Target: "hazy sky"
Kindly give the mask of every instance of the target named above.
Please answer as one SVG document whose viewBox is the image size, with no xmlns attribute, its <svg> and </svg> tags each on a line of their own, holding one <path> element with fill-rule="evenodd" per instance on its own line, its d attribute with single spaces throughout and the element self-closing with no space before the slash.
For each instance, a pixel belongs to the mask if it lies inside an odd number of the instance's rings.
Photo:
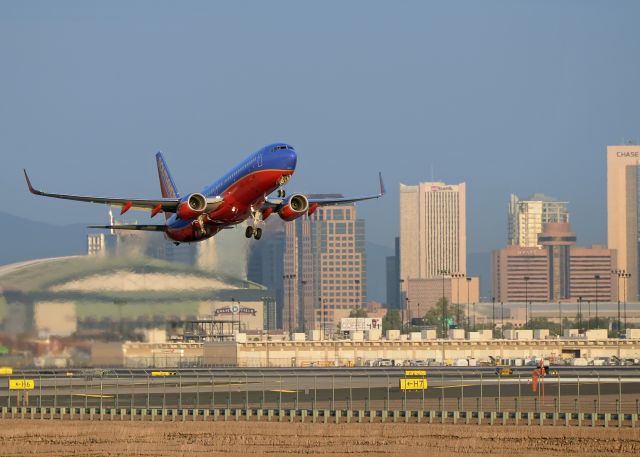
<svg viewBox="0 0 640 457">
<path fill-rule="evenodd" d="M 640 138 L 640 40 L 637 33 L 640 5 L 638 1 L 444 1 L 193 2 L 0 1 L 0 210 L 40 221 L 105 223 L 105 207 L 35 198 L 27 193 L 20 170 L 25 166 L 38 186 L 51 191 L 151 198 L 160 194 L 153 154 L 162 150 L 182 193 L 199 190 L 259 146 L 279 140 L 293 144 L 299 153 L 297 172 L 288 190 L 368 195 L 377 191 L 377 171 L 382 170 L 390 194 L 383 200 L 359 205 L 359 214 L 366 219 L 368 240 L 391 247 L 398 230 L 398 186 L 432 179 L 468 183 L 468 252 L 486 251 L 506 244 L 506 211 L 509 193 L 527 194 L 542 192 L 569 201 L 572 221 L 580 243 L 606 243 L 606 145 Z"/>
</svg>

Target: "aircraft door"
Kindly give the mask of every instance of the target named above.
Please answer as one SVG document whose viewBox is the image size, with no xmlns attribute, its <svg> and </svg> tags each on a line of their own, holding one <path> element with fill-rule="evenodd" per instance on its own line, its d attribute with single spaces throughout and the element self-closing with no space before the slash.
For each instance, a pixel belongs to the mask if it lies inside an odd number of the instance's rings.
<svg viewBox="0 0 640 457">
<path fill-rule="evenodd" d="M 262 152 L 259 152 L 257 158 L 257 167 L 260 168 L 263 166 L 263 159 Z"/>
</svg>

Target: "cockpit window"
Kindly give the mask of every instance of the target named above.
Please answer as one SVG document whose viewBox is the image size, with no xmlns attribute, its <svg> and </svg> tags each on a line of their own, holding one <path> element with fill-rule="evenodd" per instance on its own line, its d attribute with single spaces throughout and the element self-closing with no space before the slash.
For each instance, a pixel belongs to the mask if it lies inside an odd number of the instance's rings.
<svg viewBox="0 0 640 457">
<path fill-rule="evenodd" d="M 279 145 L 272 148 L 271 151 L 274 152 L 278 150 L 293 150 L 293 147 L 289 145 Z"/>
</svg>

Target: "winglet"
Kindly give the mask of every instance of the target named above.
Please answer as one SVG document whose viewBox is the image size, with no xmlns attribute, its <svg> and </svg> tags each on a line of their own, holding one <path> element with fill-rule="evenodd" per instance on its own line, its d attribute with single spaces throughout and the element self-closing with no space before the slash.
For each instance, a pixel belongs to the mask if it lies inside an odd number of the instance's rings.
<svg viewBox="0 0 640 457">
<path fill-rule="evenodd" d="M 34 194 L 38 195 L 39 193 L 32 185 L 25 168 L 23 170 L 28 187 L 29 191 L 33 194 Z"/>
<path fill-rule="evenodd" d="M 386 188 L 385 188 L 381 172 L 379 172 L 379 178 L 380 192 L 380 196 L 382 196 L 386 194 Z"/>
</svg>

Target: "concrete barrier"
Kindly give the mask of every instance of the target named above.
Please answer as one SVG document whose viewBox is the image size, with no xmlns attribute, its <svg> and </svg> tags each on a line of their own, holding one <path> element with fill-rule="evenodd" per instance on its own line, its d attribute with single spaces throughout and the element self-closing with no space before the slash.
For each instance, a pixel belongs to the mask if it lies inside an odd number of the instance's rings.
<svg viewBox="0 0 640 457">
<path fill-rule="evenodd" d="M 305 422 L 309 416 L 312 423 L 367 422 L 371 423 L 379 419 L 383 423 L 388 421 L 409 423 L 434 422 L 434 418 L 443 424 L 481 424 L 486 420 L 491 425 L 549 425 L 569 427 L 574 426 L 633 428 L 638 428 L 639 414 L 566 412 L 479 411 L 395 410 L 369 410 L 269 409 L 206 409 L 188 408 L 182 409 L 110 408 L 24 407 L 5 407 L 0 407 L 0 419 L 41 420 L 98 420 L 163 421 L 189 420 L 217 421 L 222 415 L 225 421 L 229 420 L 260 421 L 265 417 L 269 422 L 277 415 L 278 421 L 295 422 L 299 418 L 300 422 Z"/>
</svg>

